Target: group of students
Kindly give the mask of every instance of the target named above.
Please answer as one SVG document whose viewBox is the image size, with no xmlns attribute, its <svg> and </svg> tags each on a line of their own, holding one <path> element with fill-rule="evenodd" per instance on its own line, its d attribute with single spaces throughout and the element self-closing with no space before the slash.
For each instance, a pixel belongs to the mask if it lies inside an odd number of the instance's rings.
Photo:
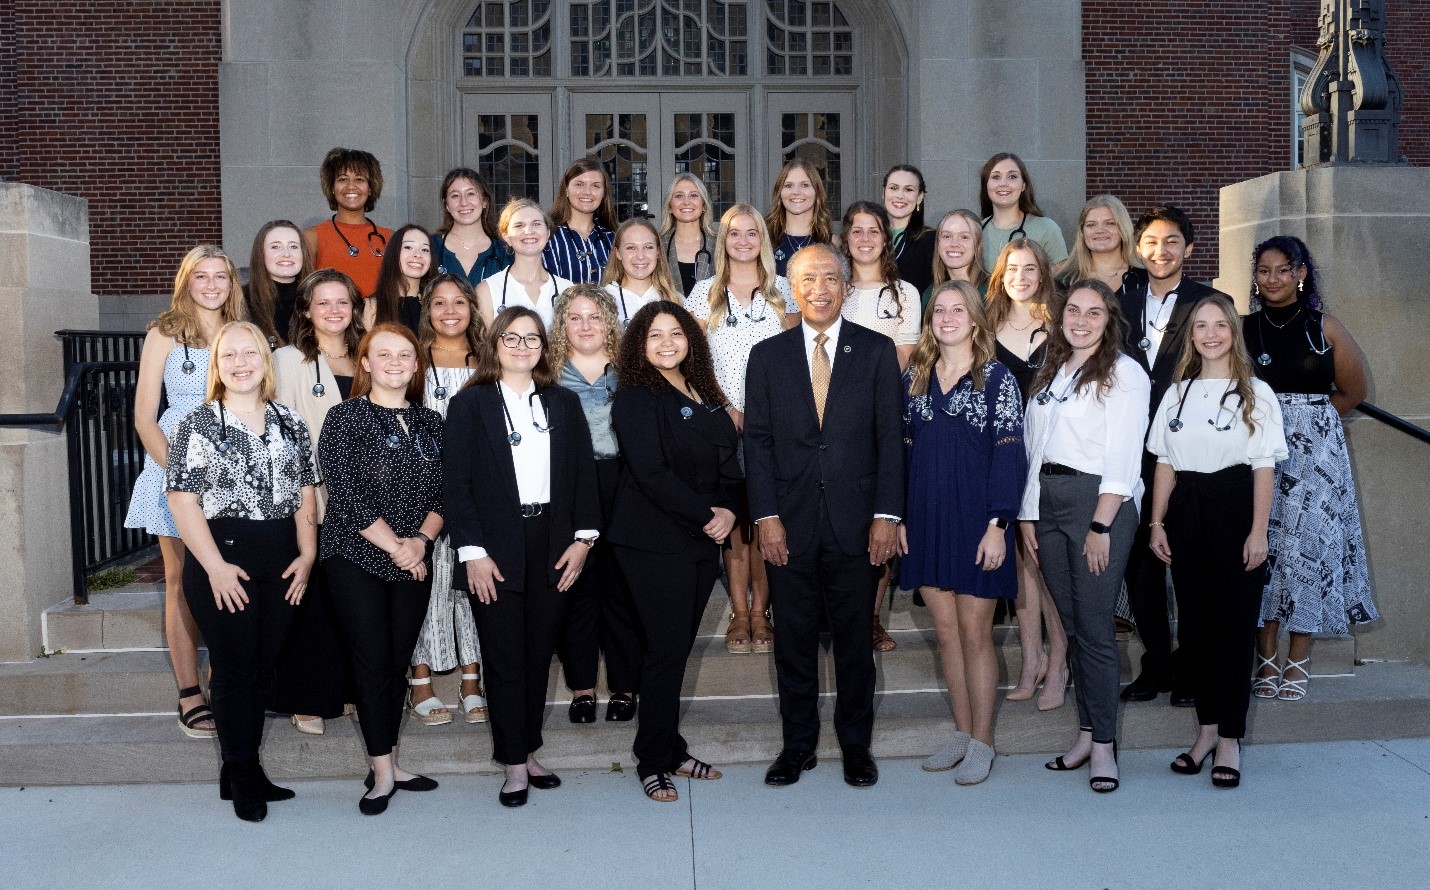
<svg viewBox="0 0 1430 890">
<path fill-rule="evenodd" d="M 254 241 L 247 288 L 221 249 L 200 245 L 180 263 L 170 309 L 151 324 L 141 361 L 136 424 L 147 454 L 126 523 L 158 534 L 166 570 L 166 625 L 185 733 L 221 740 L 221 795 L 250 821 L 293 793 L 269 782 L 257 757 L 265 710 L 286 713 L 306 733 L 355 704 L 371 768 L 360 811 L 380 814 L 396 790 L 429 791 L 437 782 L 401 769 L 396 748 L 404 708 L 423 724 L 491 721 L 504 806 L 561 781 L 537 761 L 550 660 L 558 653 L 572 697 L 569 720 L 594 722 L 598 663 L 607 664 L 607 721 L 640 720 L 634 748 L 644 792 L 655 801 L 677 799 L 671 776 L 717 779 L 720 771 L 692 756 L 677 724 L 685 664 L 722 562 L 732 609 L 724 644 L 731 653 L 775 652 L 787 744 L 766 782 L 789 785 L 814 764 L 807 708 L 817 691 L 804 587 L 819 587 L 835 633 L 846 781 L 871 785 L 872 653 L 896 647 L 879 619 L 888 585 L 914 590 L 933 615 L 956 731 L 923 765 L 975 784 L 991 771 L 998 668 L 991 633 L 998 602 L 1016 603 L 1024 668 L 1008 699 L 1058 708 L 1072 679 L 1081 731 L 1049 770 L 1090 769 L 1093 791 L 1115 790 L 1118 668 L 1114 621 L 1123 589 L 1147 650 L 1141 676 L 1121 695 L 1140 701 L 1176 685 L 1197 706 L 1198 735 L 1172 769 L 1195 774 L 1213 754 L 1213 783 L 1237 785 L 1249 697 L 1304 698 L 1312 634 L 1376 619 L 1340 417 L 1364 397 L 1364 366 L 1348 330 L 1322 310 L 1313 260 L 1299 239 L 1276 237 L 1256 247 L 1251 317 L 1239 318 L 1230 298 L 1182 275 L 1195 241 L 1191 220 L 1169 205 L 1132 218 L 1112 195 L 1087 201 L 1072 250 L 1037 205 L 1027 168 L 1015 154 L 996 154 L 982 169 L 981 213 L 958 209 L 925 226 L 923 174 L 904 164 L 886 174 L 882 200 L 851 203 L 836 236 L 817 169 L 795 159 L 775 179 L 769 212 L 738 203 L 718 218 L 698 177 L 681 173 L 671 184 L 660 222 L 614 219 L 610 184 L 600 163 L 583 159 L 564 173 L 551 214 L 518 197 L 497 213 L 489 187 L 475 170 L 454 169 L 442 183 L 443 226 L 384 229 L 368 218 L 382 192 L 381 166 L 368 152 L 334 148 L 319 171 L 333 217 L 305 231 L 285 219 L 265 224 Z M 860 426 L 880 473 L 849 481 L 851 501 L 885 504 L 863 519 L 872 573 L 843 586 L 799 578 L 785 536 L 799 484 L 839 485 L 824 433 L 827 400 L 841 411 L 900 417 L 897 456 L 888 456 L 880 423 Z M 842 319 L 892 340 L 892 381 L 847 406 L 838 396 L 855 383 L 828 370 L 853 348 L 838 332 Z M 804 382 L 769 369 L 755 347 L 783 333 L 806 336 Z M 775 412 L 805 404 L 815 425 L 777 447 Z M 819 508 L 811 546 L 847 550 L 834 508 Z M 452 709 L 431 693 L 431 675 L 461 667 L 460 702 Z M 1166 565 L 1175 585 L 1179 646 L 1171 652 Z M 206 703 L 197 674 L 200 633 L 213 671 Z M 899 466 L 898 509 L 877 481 Z M 820 440 L 801 471 L 785 452 Z M 1292 642 L 1284 665 L 1276 649 L 1283 624 Z"/>
</svg>

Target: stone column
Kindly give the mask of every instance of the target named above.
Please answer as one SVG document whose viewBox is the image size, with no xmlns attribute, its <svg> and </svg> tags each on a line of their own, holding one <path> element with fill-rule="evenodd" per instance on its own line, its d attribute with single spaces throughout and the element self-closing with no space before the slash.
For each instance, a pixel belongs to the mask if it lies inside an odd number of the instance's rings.
<svg viewBox="0 0 1430 890">
<path fill-rule="evenodd" d="M 1365 353 L 1371 383 L 1369 401 L 1422 427 L 1430 427 L 1430 308 L 1424 289 L 1424 266 L 1430 235 L 1430 168 L 1346 165 L 1311 168 L 1272 174 L 1221 189 L 1219 288 L 1234 296 L 1246 312 L 1251 281 L 1251 256 L 1256 244 L 1278 233 L 1302 238 L 1319 267 L 1320 285 L 1327 311 L 1344 322 Z M 1361 505 L 1374 596 L 1383 620 L 1356 630 L 1358 657 L 1430 663 L 1430 623 L 1426 623 L 1425 595 L 1430 588 L 1430 547 L 1426 547 L 1426 504 L 1430 502 L 1430 446 L 1353 411 L 1346 426 Z"/>
<path fill-rule="evenodd" d="M 18 183 L 0 182 L 0 351 L 20 373 L 0 375 L 0 413 L 54 412 L 63 386 L 62 351 L 54 332 L 61 329 L 93 329 L 98 323 L 98 302 L 91 292 L 88 213 L 86 200 Z M 63 429 L 4 428 L 0 430 L 0 579 L 0 661 L 33 658 L 40 650 L 40 617 L 42 610 L 71 596 L 67 452 Z"/>
</svg>

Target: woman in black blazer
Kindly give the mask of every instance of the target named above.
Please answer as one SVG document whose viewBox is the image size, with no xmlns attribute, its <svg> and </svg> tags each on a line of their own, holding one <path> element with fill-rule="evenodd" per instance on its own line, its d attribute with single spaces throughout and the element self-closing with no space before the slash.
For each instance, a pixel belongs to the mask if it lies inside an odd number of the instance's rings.
<svg viewBox="0 0 1430 890">
<path fill-rule="evenodd" d="M 608 534 L 618 564 L 632 592 L 646 645 L 641 672 L 639 725 L 633 748 L 645 794 L 657 802 L 676 801 L 678 794 L 670 775 L 699 779 L 719 779 L 722 773 L 692 756 L 678 730 L 680 695 L 687 660 L 716 578 L 720 550 L 735 524 L 742 479 L 736 455 L 737 435 L 716 377 L 702 325 L 676 303 L 660 302 L 645 306 L 633 317 L 621 343 L 617 369 L 620 383 L 613 406 L 613 423 L 626 464 L 617 488 Z"/>
<path fill-rule="evenodd" d="M 454 571 L 453 586 L 471 591 L 478 634 L 485 663 L 495 760 L 506 766 L 506 777 L 499 799 L 505 807 L 525 804 L 530 784 L 543 789 L 559 787 L 560 779 L 537 762 L 549 669 L 565 613 L 567 593 L 580 574 L 598 534 L 600 511 L 591 438 L 577 395 L 556 385 L 556 376 L 547 359 L 548 341 L 540 317 L 529 308 L 510 307 L 495 318 L 471 379 L 453 399 L 448 410 L 444 481 L 447 527 L 461 567 Z"/>
</svg>

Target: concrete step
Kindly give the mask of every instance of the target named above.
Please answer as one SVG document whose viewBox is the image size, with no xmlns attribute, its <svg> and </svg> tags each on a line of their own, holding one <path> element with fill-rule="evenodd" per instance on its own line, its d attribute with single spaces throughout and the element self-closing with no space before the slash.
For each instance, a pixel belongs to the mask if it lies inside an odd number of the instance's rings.
<svg viewBox="0 0 1430 890">
<path fill-rule="evenodd" d="M 183 737 L 171 715 L 155 716 L 66 716 L 47 718 L 0 717 L 0 785 L 197 781 L 212 782 L 218 769 L 217 743 Z M 1421 737 L 1430 735 L 1430 668 L 1380 663 L 1362 666 L 1354 676 L 1316 678 L 1307 699 L 1298 703 L 1252 700 L 1249 738 L 1250 743 Z M 734 699 L 706 699 L 686 702 L 681 729 L 699 756 L 717 764 L 767 761 L 781 748 L 776 700 L 757 695 Z M 301 736 L 279 719 L 271 720 L 262 757 L 275 778 L 361 776 L 367 767 L 356 725 L 349 719 L 331 720 L 324 736 Z M 923 756 L 940 747 L 952 728 L 942 693 L 885 691 L 878 697 L 873 750 L 878 758 Z M 570 725 L 560 702 L 548 709 L 542 761 L 555 769 L 634 769 L 630 753 L 635 724 Z M 410 768 L 433 774 L 495 773 L 488 727 L 461 723 L 429 728 L 408 719 L 402 737 L 403 762 Z M 1071 741 L 1077 725 L 1071 704 L 1052 712 L 1037 712 L 1031 702 L 1010 703 L 1000 699 L 995 729 L 1000 753 L 1059 752 Z M 1168 707 L 1165 700 L 1124 706 L 1119 737 L 1123 747 L 1184 747 L 1195 734 L 1195 712 Z M 837 762 L 838 748 L 828 725 L 833 699 L 825 695 L 820 702 L 825 728 L 819 754 Z"/>
</svg>

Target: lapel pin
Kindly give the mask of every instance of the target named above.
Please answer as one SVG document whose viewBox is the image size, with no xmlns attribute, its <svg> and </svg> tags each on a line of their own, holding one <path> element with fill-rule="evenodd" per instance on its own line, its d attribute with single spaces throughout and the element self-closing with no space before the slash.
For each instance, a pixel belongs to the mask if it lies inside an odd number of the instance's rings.
<svg viewBox="0 0 1430 890">
<path fill-rule="evenodd" d="M 844 345 L 843 350 L 846 354 L 851 352 L 853 348 L 849 345 Z"/>
</svg>

